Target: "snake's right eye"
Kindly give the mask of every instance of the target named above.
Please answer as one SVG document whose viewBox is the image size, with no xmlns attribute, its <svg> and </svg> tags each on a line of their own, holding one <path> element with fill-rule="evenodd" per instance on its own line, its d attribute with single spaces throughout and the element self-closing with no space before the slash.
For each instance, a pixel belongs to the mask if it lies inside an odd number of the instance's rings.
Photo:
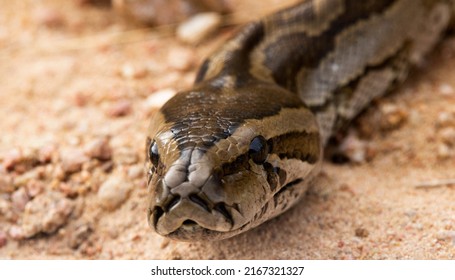
<svg viewBox="0 0 455 280">
<path fill-rule="evenodd" d="M 262 136 L 257 136 L 251 141 L 249 149 L 249 153 L 252 160 L 257 164 L 262 164 L 266 161 L 268 154 L 268 147 L 266 139 Z"/>
<path fill-rule="evenodd" d="M 150 146 L 149 151 L 149 157 L 151 162 L 154 166 L 158 166 L 159 160 L 159 158 L 158 147 L 155 140 L 154 139 Z"/>
</svg>

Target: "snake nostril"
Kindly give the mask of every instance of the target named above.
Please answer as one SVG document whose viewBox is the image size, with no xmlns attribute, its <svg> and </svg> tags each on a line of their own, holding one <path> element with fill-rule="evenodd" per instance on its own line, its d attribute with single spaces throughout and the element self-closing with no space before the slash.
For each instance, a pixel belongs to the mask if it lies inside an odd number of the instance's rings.
<svg viewBox="0 0 455 280">
<path fill-rule="evenodd" d="M 210 211 L 209 208 L 208 203 L 203 199 L 197 195 L 195 194 L 191 194 L 189 197 L 189 199 L 193 202 L 197 204 L 203 208 L 207 211 L 209 212 Z"/>
<path fill-rule="evenodd" d="M 226 208 L 225 204 L 223 203 L 219 203 L 214 206 L 214 209 L 220 213 L 228 220 L 232 222 L 232 217 L 231 215 Z"/>
<path fill-rule="evenodd" d="M 173 197 L 166 206 L 165 209 L 167 211 L 168 211 L 174 207 L 180 200 L 180 197 L 181 196 L 177 195 Z"/>
<path fill-rule="evenodd" d="M 181 224 L 187 226 L 193 225 L 197 225 L 197 223 L 195 221 L 188 219 L 186 220 Z"/>
</svg>

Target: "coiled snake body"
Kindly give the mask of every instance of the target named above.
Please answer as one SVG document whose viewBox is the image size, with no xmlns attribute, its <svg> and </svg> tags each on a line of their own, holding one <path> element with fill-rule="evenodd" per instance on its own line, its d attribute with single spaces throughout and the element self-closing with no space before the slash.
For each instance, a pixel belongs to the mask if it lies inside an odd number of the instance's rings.
<svg viewBox="0 0 455 280">
<path fill-rule="evenodd" d="M 180 240 L 213 240 L 227 238 L 248 230 L 285 211 L 298 201 L 320 169 L 323 147 L 333 132 L 351 120 L 375 98 L 384 94 L 405 78 L 409 68 L 420 62 L 423 56 L 432 49 L 450 23 L 454 4 L 451 0 L 308 0 L 248 25 L 205 61 L 200 69 L 193 89 L 178 94 L 166 103 L 152 121 L 147 140 L 149 204 L 148 216 L 149 224 L 161 235 Z"/>
</svg>

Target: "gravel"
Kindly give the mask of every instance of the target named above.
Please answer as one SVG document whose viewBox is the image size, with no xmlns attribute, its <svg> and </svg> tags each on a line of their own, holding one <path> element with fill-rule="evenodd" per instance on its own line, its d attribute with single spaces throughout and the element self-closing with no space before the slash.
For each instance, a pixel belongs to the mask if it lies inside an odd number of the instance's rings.
<svg viewBox="0 0 455 280">
<path fill-rule="evenodd" d="M 28 238 L 32 237 L 39 233 L 45 233 L 50 234 L 54 232 L 59 228 L 66 224 L 74 208 L 74 202 L 64 197 L 61 193 L 55 192 L 41 194 L 26 204 L 24 213 L 22 218 L 21 231 L 23 237 Z"/>
<path fill-rule="evenodd" d="M 133 187 L 130 181 L 126 178 L 122 176 L 113 176 L 103 183 L 100 188 L 97 195 L 100 203 L 102 207 L 108 210 L 114 210 L 120 207 L 121 204 L 125 202 L 129 195 Z"/>
<path fill-rule="evenodd" d="M 198 14 L 192 17 L 178 26 L 176 34 L 178 38 L 182 41 L 186 43 L 193 44 L 198 44 L 204 39 L 218 29 L 222 22 L 222 18 L 220 14 L 212 12 Z"/>
</svg>

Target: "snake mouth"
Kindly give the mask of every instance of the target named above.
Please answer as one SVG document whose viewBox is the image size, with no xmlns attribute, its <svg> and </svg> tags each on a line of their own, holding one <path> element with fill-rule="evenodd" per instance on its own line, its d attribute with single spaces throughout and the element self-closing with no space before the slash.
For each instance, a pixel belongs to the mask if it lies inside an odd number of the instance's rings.
<svg viewBox="0 0 455 280">
<path fill-rule="evenodd" d="M 170 198 L 167 204 L 163 206 L 158 205 L 149 210 L 148 217 L 150 225 L 160 234 L 175 239 L 184 240 L 207 239 L 206 236 L 217 236 L 224 233 L 229 232 L 234 228 L 234 216 L 239 216 L 240 214 L 237 210 L 232 207 L 227 206 L 222 202 L 212 205 L 195 194 L 184 198 L 176 197 Z"/>
</svg>

